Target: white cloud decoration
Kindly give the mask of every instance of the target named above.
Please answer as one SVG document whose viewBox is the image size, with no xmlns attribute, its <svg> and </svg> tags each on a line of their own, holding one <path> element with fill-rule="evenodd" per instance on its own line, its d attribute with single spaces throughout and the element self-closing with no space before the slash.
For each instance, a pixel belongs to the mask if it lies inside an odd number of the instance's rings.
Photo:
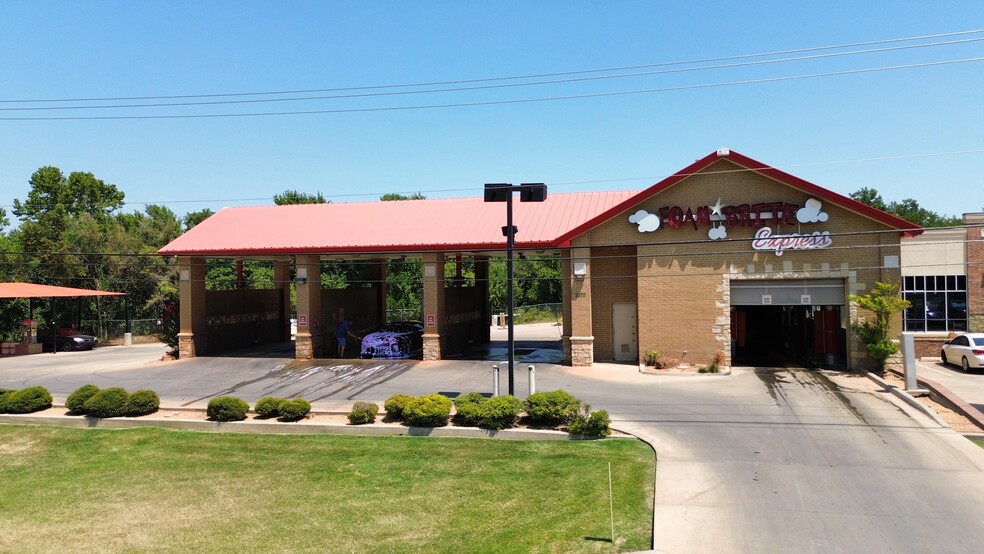
<svg viewBox="0 0 984 554">
<path fill-rule="evenodd" d="M 629 217 L 629 222 L 632 223 L 637 224 L 639 232 L 649 232 L 656 231 L 660 226 L 660 219 L 658 215 L 649 213 L 644 210 L 640 210 Z"/>
<path fill-rule="evenodd" d="M 809 223 L 826 222 L 828 219 L 828 214 L 821 211 L 821 202 L 813 198 L 806 201 L 805 206 L 797 211 L 796 214 L 797 220 L 801 223 Z"/>
<path fill-rule="evenodd" d="M 727 231 L 726 227 L 722 225 L 713 227 L 708 230 L 708 238 L 712 240 L 719 240 L 727 238 Z"/>
</svg>

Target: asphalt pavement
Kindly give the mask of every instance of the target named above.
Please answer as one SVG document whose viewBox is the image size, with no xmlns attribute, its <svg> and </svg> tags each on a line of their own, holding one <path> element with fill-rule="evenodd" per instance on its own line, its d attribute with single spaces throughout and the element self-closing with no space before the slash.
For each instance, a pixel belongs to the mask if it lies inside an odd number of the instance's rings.
<svg viewBox="0 0 984 554">
<path fill-rule="evenodd" d="M 916 365 L 917 375 L 940 383 L 979 411 L 984 412 L 984 370 L 973 370 L 969 373 L 964 373 L 960 366 L 946 365 L 939 361 L 930 361 L 918 361 Z"/>
<path fill-rule="evenodd" d="M 645 375 L 635 365 L 597 364 L 590 368 L 573 368 L 547 363 L 535 363 L 535 387 L 541 391 L 562 388 L 611 414 L 614 426 L 633 433 L 652 445 L 658 458 L 654 518 L 655 550 L 661 552 L 977 552 L 984 526 L 984 451 L 948 428 L 941 427 L 863 377 L 804 370 L 734 369 L 731 375 Z M 0 359 L 0 387 L 17 388 L 40 383 L 50 389 L 58 402 L 82 384 L 155 389 L 168 406 L 205 406 L 209 398 L 229 393 L 253 403 L 264 395 L 305 397 L 318 409 L 345 410 L 357 399 L 380 403 L 393 394 L 491 392 L 491 361 L 335 360 L 293 361 L 288 350 L 273 354 L 160 362 L 157 350 L 141 346 L 79 353 Z M 528 361 L 514 369 L 514 388 L 520 398 L 529 394 Z M 509 375 L 503 370 L 500 387 L 506 392 Z"/>
</svg>

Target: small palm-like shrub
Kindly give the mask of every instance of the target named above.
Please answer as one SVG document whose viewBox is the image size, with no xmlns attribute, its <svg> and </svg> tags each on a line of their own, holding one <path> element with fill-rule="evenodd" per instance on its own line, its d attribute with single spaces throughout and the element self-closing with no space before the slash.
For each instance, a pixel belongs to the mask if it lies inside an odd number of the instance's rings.
<svg viewBox="0 0 984 554">
<path fill-rule="evenodd" d="M 374 422 L 379 409 L 375 403 L 365 402 L 359 401 L 361 402 L 355 402 L 348 416 L 349 422 L 354 425 L 366 424 Z"/>
<path fill-rule="evenodd" d="M 156 412 L 160 405 L 160 399 L 156 392 L 150 390 L 142 389 L 136 391 L 129 396 L 126 406 L 126 415 L 132 417 L 150 414 Z"/>
<path fill-rule="evenodd" d="M 34 412 L 49 408 L 52 406 L 52 396 L 43 386 L 33 386 L 7 394 L 4 403 L 5 412 L 16 414 L 21 414 Z"/>
<path fill-rule="evenodd" d="M 570 394 L 562 390 L 537 393 L 529 396 L 525 402 L 525 409 L 531 423 L 535 425 L 556 426 L 568 423 L 577 413 L 580 401 Z"/>
<path fill-rule="evenodd" d="M 284 421 L 298 421 L 304 418 L 311 410 L 311 404 L 306 400 L 300 398 L 296 399 L 286 400 L 279 406 L 280 419 Z"/>
<path fill-rule="evenodd" d="M 254 409 L 259 417 L 264 418 L 269 418 L 278 417 L 280 413 L 279 409 L 281 404 L 286 400 L 278 397 L 264 397 L 257 402 Z"/>
<path fill-rule="evenodd" d="M 572 434 L 590 437 L 605 437 L 611 435 L 610 422 L 608 412 L 603 410 L 592 412 L 589 404 L 584 404 L 574 417 L 569 426 L 568 431 Z"/>
<path fill-rule="evenodd" d="M 249 405 L 243 400 L 235 397 L 225 396 L 211 399 L 208 404 L 206 412 L 209 419 L 213 421 L 224 422 L 240 421 L 244 420 L 249 409 Z"/>
<path fill-rule="evenodd" d="M 480 417 L 480 407 L 489 399 L 477 392 L 472 392 L 457 397 L 454 402 L 456 412 L 454 418 L 457 424 L 468 426 L 478 426 Z"/>
<path fill-rule="evenodd" d="M 86 401 L 100 391 L 99 387 L 93 384 L 86 384 L 75 390 L 67 399 L 65 405 L 70 412 L 77 413 L 84 413 L 84 405 Z"/>
<path fill-rule="evenodd" d="M 519 413 L 523 407 L 522 402 L 510 394 L 505 396 L 498 396 L 490 398 L 478 406 L 478 426 L 484 428 L 497 430 L 512 426 L 516 422 Z"/>
<path fill-rule="evenodd" d="M 452 401 L 447 397 L 436 393 L 415 398 L 404 407 L 403 414 L 404 418 L 409 425 L 423 427 L 438 427 L 447 425 L 450 415 Z"/>
<path fill-rule="evenodd" d="M 127 414 L 127 405 L 129 394 L 121 387 L 111 387 L 109 388 L 100 390 L 83 403 L 83 411 L 86 415 L 103 418 L 119 417 Z"/>
<path fill-rule="evenodd" d="M 415 399 L 415 397 L 405 394 L 400 393 L 392 396 L 384 402 L 384 409 L 386 412 L 387 419 L 398 421 L 404 419 L 404 410 L 407 404 Z"/>
</svg>

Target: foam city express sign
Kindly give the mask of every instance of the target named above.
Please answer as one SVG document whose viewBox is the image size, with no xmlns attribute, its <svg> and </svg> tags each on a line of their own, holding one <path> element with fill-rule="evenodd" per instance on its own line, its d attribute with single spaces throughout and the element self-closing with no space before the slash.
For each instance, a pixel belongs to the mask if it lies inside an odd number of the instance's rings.
<svg viewBox="0 0 984 554">
<path fill-rule="evenodd" d="M 828 248 L 832 242 L 829 231 L 816 230 L 811 233 L 800 233 L 802 225 L 825 223 L 828 219 L 828 214 L 822 210 L 822 203 L 814 198 L 807 199 L 804 206 L 784 202 L 726 205 L 719 198 L 714 205 L 683 208 L 679 206 L 663 206 L 654 214 L 641 209 L 628 217 L 629 222 L 637 225 L 640 233 L 654 232 L 664 227 L 677 228 L 692 226 L 695 231 L 706 226 L 708 239 L 717 240 L 727 239 L 729 229 L 737 227 L 757 227 L 752 243 L 752 249 L 760 251 L 774 251 L 777 256 L 781 256 L 785 250 L 807 250 Z M 796 226 L 797 232 L 781 234 L 778 228 L 783 225 Z"/>
</svg>

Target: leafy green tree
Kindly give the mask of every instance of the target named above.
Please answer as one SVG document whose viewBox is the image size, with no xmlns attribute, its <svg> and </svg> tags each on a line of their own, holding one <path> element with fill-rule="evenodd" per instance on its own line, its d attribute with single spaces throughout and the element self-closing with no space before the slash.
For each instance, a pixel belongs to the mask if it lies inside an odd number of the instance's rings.
<svg viewBox="0 0 984 554">
<path fill-rule="evenodd" d="M 880 210 L 897 216 L 923 227 L 941 227 L 958 226 L 962 224 L 962 218 L 955 216 L 942 215 L 921 207 L 915 199 L 908 198 L 899 202 L 893 201 L 887 204 L 876 189 L 864 187 L 855 192 L 850 194 L 851 198 Z"/>
<path fill-rule="evenodd" d="M 199 224 L 212 215 L 214 215 L 213 211 L 209 209 L 204 209 L 197 211 L 188 213 L 183 217 L 184 229 L 185 231 L 189 230 Z"/>
<path fill-rule="evenodd" d="M 419 192 L 408 195 L 397 193 L 388 193 L 381 196 L 380 199 L 382 201 L 391 201 L 414 200 L 421 200 L 426 199 L 426 196 Z"/>
<path fill-rule="evenodd" d="M 895 316 L 911 306 L 910 302 L 901 298 L 899 286 L 880 282 L 876 282 L 874 286 L 866 295 L 849 295 L 849 300 L 858 304 L 860 308 L 867 310 L 875 316 L 873 321 L 860 318 L 852 323 L 852 329 L 864 342 L 869 356 L 879 364 L 880 371 L 884 371 L 887 359 L 898 352 L 898 346 L 892 340 L 890 334 L 892 321 Z"/>
<path fill-rule="evenodd" d="M 273 200 L 276 205 L 289 205 L 302 204 L 329 203 L 325 198 L 320 191 L 314 194 L 303 193 L 296 190 L 287 190 L 283 193 L 274 195 Z"/>
</svg>

